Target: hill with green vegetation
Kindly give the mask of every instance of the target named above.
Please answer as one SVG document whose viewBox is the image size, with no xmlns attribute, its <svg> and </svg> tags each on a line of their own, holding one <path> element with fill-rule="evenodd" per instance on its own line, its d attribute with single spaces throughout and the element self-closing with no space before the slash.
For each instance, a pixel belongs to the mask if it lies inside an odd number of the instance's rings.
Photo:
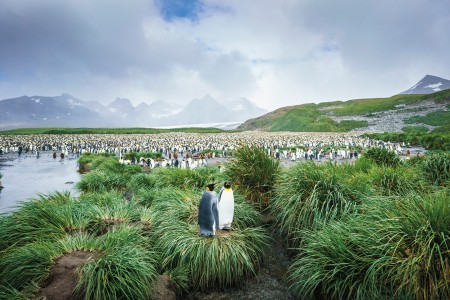
<svg viewBox="0 0 450 300">
<path fill-rule="evenodd" d="M 280 108 L 274 111 L 254 119 L 247 120 L 237 129 L 246 130 L 277 131 L 312 132 L 342 132 L 354 130 L 372 132 L 401 131 L 404 126 L 406 131 L 416 131 L 415 126 L 426 126 L 425 131 L 434 130 L 439 131 L 446 130 L 450 124 L 450 110 L 450 89 L 436 93 L 425 95 L 407 95 L 401 94 L 386 98 L 357 99 L 345 101 L 324 102 L 317 104 L 311 103 Z M 424 131 L 423 127 L 416 130 Z"/>
</svg>

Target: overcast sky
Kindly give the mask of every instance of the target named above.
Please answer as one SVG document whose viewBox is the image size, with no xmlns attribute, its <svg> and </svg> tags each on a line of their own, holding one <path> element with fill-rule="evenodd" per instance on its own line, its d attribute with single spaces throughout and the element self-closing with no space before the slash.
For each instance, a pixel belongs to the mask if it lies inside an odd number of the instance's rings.
<svg viewBox="0 0 450 300">
<path fill-rule="evenodd" d="M 0 0 L 0 99 L 29 95 L 55 96 L 65 92 L 83 100 L 95 100 L 108 104 L 118 97 L 128 98 L 135 104 L 160 100 L 183 103 L 207 94 L 219 99 L 245 97 L 259 106 L 270 110 L 283 106 L 314 102 L 391 96 L 409 88 L 427 74 L 450 79 L 450 0 L 191 0 Z"/>
</svg>

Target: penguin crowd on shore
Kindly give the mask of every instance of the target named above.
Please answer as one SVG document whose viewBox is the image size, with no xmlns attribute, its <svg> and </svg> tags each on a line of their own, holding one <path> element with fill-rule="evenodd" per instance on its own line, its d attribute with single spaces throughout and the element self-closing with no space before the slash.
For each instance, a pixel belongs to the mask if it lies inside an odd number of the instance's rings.
<svg viewBox="0 0 450 300">
<path fill-rule="evenodd" d="M 121 154 L 133 152 L 158 152 L 171 160 L 170 155 L 175 153 L 188 158 L 208 150 L 218 152 L 220 156 L 225 157 L 234 150 L 244 145 L 251 145 L 266 149 L 269 155 L 294 158 L 292 151 L 284 153 L 286 148 L 293 149 L 297 158 L 303 154 L 297 151 L 312 149 L 322 149 L 326 147 L 341 150 L 349 149 L 357 147 L 362 149 L 372 147 L 385 147 L 396 151 L 403 146 L 397 143 L 387 143 L 363 137 L 356 132 L 337 133 L 285 132 L 227 132 L 214 134 L 208 133 L 193 133 L 171 132 L 172 133 L 148 134 L 84 134 L 62 135 L 43 134 L 35 135 L 0 135 L 0 155 L 6 153 L 37 153 L 41 151 L 53 151 L 64 152 L 66 156 L 70 154 L 97 153 L 112 153 Z M 279 153 L 278 149 L 285 149 Z M 181 159 L 178 160 L 181 166 Z"/>
</svg>

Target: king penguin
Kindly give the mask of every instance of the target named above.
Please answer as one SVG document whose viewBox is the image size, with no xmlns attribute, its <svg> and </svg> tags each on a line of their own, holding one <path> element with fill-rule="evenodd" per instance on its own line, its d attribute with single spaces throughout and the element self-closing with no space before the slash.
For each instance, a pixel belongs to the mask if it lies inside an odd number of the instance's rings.
<svg viewBox="0 0 450 300">
<path fill-rule="evenodd" d="M 219 224 L 218 228 L 221 229 L 227 229 L 227 230 L 231 229 L 231 224 L 233 220 L 234 214 L 234 195 L 231 186 L 230 182 L 226 181 L 220 191 L 218 195 L 218 202 Z"/>
<path fill-rule="evenodd" d="M 211 184 L 207 185 L 203 193 L 199 206 L 198 219 L 198 223 L 200 227 L 200 236 L 214 236 L 219 223 L 219 219 L 217 207 L 217 193 L 213 191 L 215 186 L 215 182 Z"/>
</svg>

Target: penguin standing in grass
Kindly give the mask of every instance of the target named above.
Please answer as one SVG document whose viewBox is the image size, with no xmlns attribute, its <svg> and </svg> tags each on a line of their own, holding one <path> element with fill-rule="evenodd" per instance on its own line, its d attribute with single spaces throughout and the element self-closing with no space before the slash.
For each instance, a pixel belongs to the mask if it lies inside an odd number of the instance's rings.
<svg viewBox="0 0 450 300">
<path fill-rule="evenodd" d="M 217 193 L 213 191 L 216 183 L 211 184 L 207 185 L 203 193 L 199 206 L 198 219 L 198 223 L 200 227 L 200 236 L 214 236 L 219 223 L 219 219 L 217 207 Z"/>
<path fill-rule="evenodd" d="M 234 196 L 233 191 L 231 187 L 231 182 L 226 181 L 220 191 L 218 195 L 218 202 L 219 224 L 218 228 L 223 229 L 230 230 L 234 215 Z"/>
</svg>

